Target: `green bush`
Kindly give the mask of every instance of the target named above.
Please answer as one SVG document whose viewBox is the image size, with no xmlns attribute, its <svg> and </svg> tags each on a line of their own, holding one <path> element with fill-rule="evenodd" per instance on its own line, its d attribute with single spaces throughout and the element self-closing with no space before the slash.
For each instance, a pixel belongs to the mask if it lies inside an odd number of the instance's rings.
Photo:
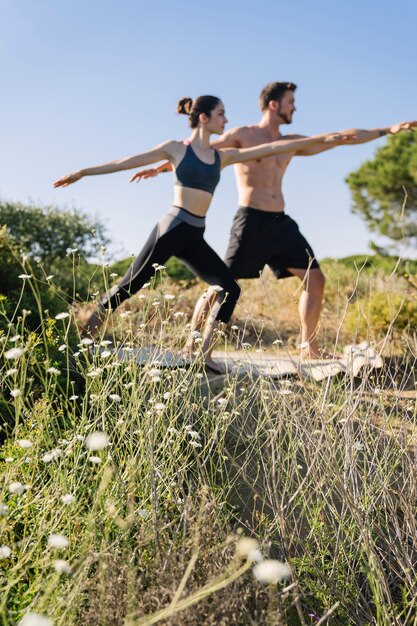
<svg viewBox="0 0 417 626">
<path fill-rule="evenodd" d="M 372 293 L 369 297 L 359 299 L 349 308 L 345 322 L 346 329 L 353 332 L 358 332 L 361 338 L 365 338 L 369 336 L 376 337 L 387 333 L 390 328 L 396 331 L 401 332 L 408 329 L 413 330 L 417 327 L 417 299 L 415 294 L 401 294 L 384 292 Z"/>
</svg>

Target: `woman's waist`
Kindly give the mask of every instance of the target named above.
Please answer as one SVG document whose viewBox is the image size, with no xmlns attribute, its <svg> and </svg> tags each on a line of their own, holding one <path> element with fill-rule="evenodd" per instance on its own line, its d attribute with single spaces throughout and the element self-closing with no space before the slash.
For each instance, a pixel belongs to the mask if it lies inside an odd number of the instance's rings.
<svg viewBox="0 0 417 626">
<path fill-rule="evenodd" d="M 167 214 L 174 219 L 178 219 L 192 226 L 199 228 L 204 228 L 206 222 L 205 215 L 198 215 L 181 206 L 173 205 Z"/>
<path fill-rule="evenodd" d="M 176 187 L 174 191 L 173 206 L 179 207 L 198 217 L 205 217 L 206 214 L 210 206 L 213 195 L 205 191 L 182 187 Z"/>
</svg>

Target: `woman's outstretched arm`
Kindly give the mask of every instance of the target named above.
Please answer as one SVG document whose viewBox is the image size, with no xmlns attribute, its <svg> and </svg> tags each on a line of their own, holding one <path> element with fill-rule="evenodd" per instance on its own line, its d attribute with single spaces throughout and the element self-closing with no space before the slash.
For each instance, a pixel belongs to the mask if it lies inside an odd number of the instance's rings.
<svg viewBox="0 0 417 626">
<path fill-rule="evenodd" d="M 172 160 L 175 155 L 177 147 L 182 143 L 174 141 L 166 141 L 147 152 L 113 161 L 109 163 L 93 167 L 80 170 L 64 176 L 53 183 L 53 187 L 65 187 L 77 181 L 85 176 L 107 174 L 143 166 L 165 159 Z"/>
<path fill-rule="evenodd" d="M 220 150 L 222 165 L 224 167 L 235 163 L 258 159 L 283 153 L 292 152 L 315 145 L 325 145 L 335 143 L 339 144 L 352 138 L 353 134 L 327 133 L 320 135 L 298 139 L 288 140 L 280 139 L 276 141 L 249 148 Z"/>
</svg>

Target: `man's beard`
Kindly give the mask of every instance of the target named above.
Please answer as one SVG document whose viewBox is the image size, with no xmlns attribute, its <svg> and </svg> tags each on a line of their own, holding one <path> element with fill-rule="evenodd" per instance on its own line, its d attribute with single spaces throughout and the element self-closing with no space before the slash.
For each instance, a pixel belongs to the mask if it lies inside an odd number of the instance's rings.
<svg viewBox="0 0 417 626">
<path fill-rule="evenodd" d="M 282 113 L 278 113 L 278 117 L 281 118 L 282 122 L 280 123 L 291 124 L 292 122 L 292 115 L 287 115 Z"/>
</svg>

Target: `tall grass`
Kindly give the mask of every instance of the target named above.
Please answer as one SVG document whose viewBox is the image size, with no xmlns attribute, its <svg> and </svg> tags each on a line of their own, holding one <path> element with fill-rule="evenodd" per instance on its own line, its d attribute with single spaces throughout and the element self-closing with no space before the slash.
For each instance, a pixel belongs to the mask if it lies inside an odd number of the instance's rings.
<svg viewBox="0 0 417 626">
<path fill-rule="evenodd" d="M 236 374 L 208 379 L 198 352 L 191 368 L 164 369 L 151 361 L 138 368 L 135 351 L 153 344 L 163 351 L 178 349 L 188 332 L 187 315 L 182 315 L 184 293 L 162 280 L 155 289 L 147 288 L 109 323 L 106 338 L 91 345 L 70 334 L 74 311 L 69 309 L 51 319 L 44 313 L 37 332 L 27 330 L 24 317 L 14 317 L 1 336 L 2 411 L 9 425 L 0 454 L 0 624 L 7 626 L 43 615 L 56 625 L 233 624 L 417 624 L 416 548 L 417 514 L 415 361 L 417 344 L 412 334 L 403 335 L 401 367 L 392 359 L 381 373 L 364 370 L 361 379 L 343 377 L 320 382 L 242 378 Z M 253 562 L 269 558 L 290 565 L 292 578 L 266 584 L 253 577 Z M 240 322 L 239 331 L 252 327 L 252 344 L 262 337 L 262 322 Z M 259 547 L 242 554 L 242 535 L 258 539 Z M 35 279 L 25 279 L 23 287 L 37 293 Z M 236 338 L 235 331 L 223 340 L 232 348 Z M 345 314 L 345 300 L 339 311 L 339 326 Z"/>
</svg>

